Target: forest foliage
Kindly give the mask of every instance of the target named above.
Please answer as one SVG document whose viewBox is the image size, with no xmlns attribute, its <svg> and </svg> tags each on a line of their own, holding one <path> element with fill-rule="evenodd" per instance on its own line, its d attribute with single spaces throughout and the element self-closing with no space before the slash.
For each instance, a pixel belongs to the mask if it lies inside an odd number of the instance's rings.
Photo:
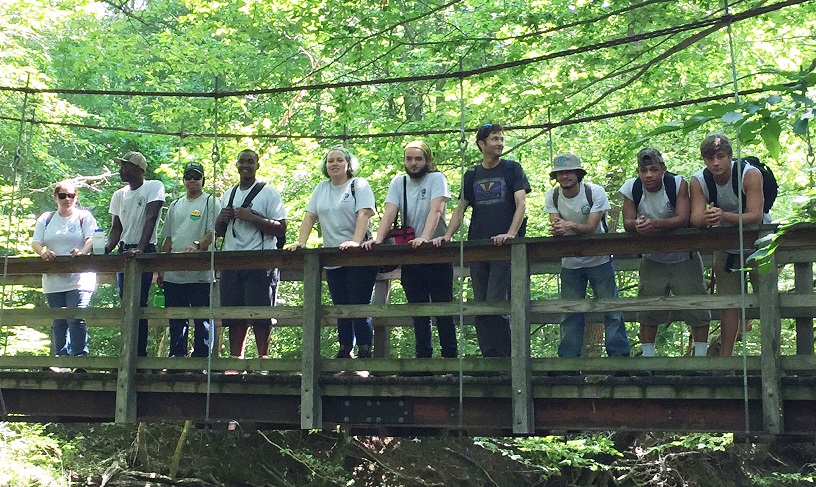
<svg viewBox="0 0 816 487">
<path fill-rule="evenodd" d="M 811 140 L 816 59 L 816 3 L 803 0 L 738 0 L 726 3 L 703 0 L 502 0 L 435 0 L 220 2 L 200 0 L 0 0 L 0 222 L 0 245 L 8 255 L 28 255 L 34 218 L 53 206 L 48 185 L 62 178 L 79 177 L 81 200 L 107 228 L 109 197 L 120 184 L 112 157 L 136 149 L 148 156 L 150 178 L 162 180 L 172 198 L 181 194 L 181 168 L 188 161 L 201 161 L 208 170 L 207 190 L 219 195 L 237 179 L 233 163 L 240 148 L 251 147 L 262 155 L 260 176 L 280 189 L 289 212 L 291 241 L 312 189 L 321 178 L 319 163 L 327 148 L 341 142 L 361 159 L 361 174 L 370 181 L 381 203 L 390 179 L 402 171 L 402 145 L 415 137 L 428 140 L 456 195 L 463 169 L 479 160 L 472 133 L 485 122 L 505 124 L 507 157 L 521 161 L 531 180 L 529 236 L 549 235 L 542 204 L 553 154 L 572 151 L 582 158 L 590 181 L 603 185 L 611 196 L 634 173 L 635 153 L 646 145 L 662 150 L 672 171 L 688 176 L 701 165 L 698 144 L 707 133 L 722 131 L 740 142 L 740 153 L 757 155 L 775 171 L 782 190 L 773 211 L 776 221 L 811 220 L 816 211 Z M 551 356 L 556 329 L 541 326 L 534 337 L 534 352 Z M 35 291 L 20 289 L 3 297 L 9 305 L 44 304 Z M 280 330 L 278 356 L 297 356 L 298 334 Z M 25 335 L 17 340 L 24 353 L 46 353 L 47 343 Z M 100 332 L 93 337 L 95 349 L 115 353 L 116 339 Z M 555 283 L 536 276 L 532 291 L 537 296 L 555 295 Z M 395 352 L 410 354 L 410 332 L 395 331 Z M 116 303 L 115 291 L 102 288 L 95 298 L 98 305 Z M 668 343 L 681 343 L 682 332 L 675 329 L 660 332 Z M 633 288 L 633 276 L 621 275 L 621 289 Z M 296 288 L 283 298 L 297 303 Z"/>
</svg>

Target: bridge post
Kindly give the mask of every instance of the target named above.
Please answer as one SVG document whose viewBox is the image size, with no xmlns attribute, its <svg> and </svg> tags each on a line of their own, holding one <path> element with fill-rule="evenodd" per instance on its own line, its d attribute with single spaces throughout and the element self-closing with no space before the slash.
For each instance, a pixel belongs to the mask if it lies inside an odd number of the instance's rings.
<svg viewBox="0 0 816 487">
<path fill-rule="evenodd" d="M 123 317 L 120 327 L 121 342 L 120 361 L 117 377 L 117 384 L 115 422 L 120 423 L 132 423 L 136 421 L 137 415 L 137 403 L 135 383 L 139 319 L 141 314 L 140 305 L 142 266 L 135 257 L 126 261 L 124 270 L 122 298 L 121 302 Z"/>
<path fill-rule="evenodd" d="M 813 317 L 800 317 L 795 319 L 796 329 L 796 355 L 814 355 L 814 340 Z M 795 280 L 795 294 L 813 294 L 813 266 L 812 262 L 794 262 Z"/>
<path fill-rule="evenodd" d="M 318 252 L 310 252 L 306 254 L 303 275 L 302 369 L 301 384 L 301 429 L 318 429 L 322 427 L 322 399 L 320 393 L 319 377 L 320 369 L 321 299 L 322 271 Z"/>
<path fill-rule="evenodd" d="M 784 429 L 781 393 L 781 362 L 780 351 L 781 329 L 781 319 L 778 282 L 778 271 L 775 255 L 770 255 L 771 263 L 769 270 L 759 273 L 760 312 L 761 338 L 761 367 L 763 418 L 763 430 L 769 434 L 782 434 Z"/>
<path fill-rule="evenodd" d="M 391 340 L 390 329 L 387 325 L 387 318 L 373 318 L 374 338 L 374 357 L 379 358 L 386 358 L 390 357 L 391 351 Z M 389 304 L 391 293 L 391 279 L 377 279 L 375 282 L 372 304 Z"/>
<path fill-rule="evenodd" d="M 511 319 L 511 357 L 513 420 L 513 434 L 534 434 L 535 424 L 531 378 L 530 314 L 531 310 L 529 263 L 526 243 L 513 243 L 511 249 L 511 295 L 510 299 Z"/>
</svg>

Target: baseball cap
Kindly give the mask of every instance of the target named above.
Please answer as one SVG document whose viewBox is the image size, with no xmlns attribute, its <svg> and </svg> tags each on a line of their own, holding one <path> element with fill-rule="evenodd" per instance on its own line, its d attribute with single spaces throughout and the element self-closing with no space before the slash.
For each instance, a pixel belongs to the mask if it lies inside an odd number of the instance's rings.
<svg viewBox="0 0 816 487">
<path fill-rule="evenodd" d="M 113 161 L 121 164 L 127 162 L 129 162 L 139 167 L 146 172 L 147 164 L 145 156 L 139 152 L 132 151 L 125 154 L 120 158 L 113 158 Z"/>
<path fill-rule="evenodd" d="M 586 172 L 582 167 L 580 159 L 575 154 L 560 154 L 553 159 L 553 165 L 549 176 L 554 179 L 557 172 L 574 170 L 575 171 L 581 171 L 585 176 Z"/>
<path fill-rule="evenodd" d="M 184 174 L 187 174 L 189 172 L 196 172 L 202 176 L 203 178 L 204 174 L 204 170 L 203 165 L 197 162 L 191 162 L 187 164 L 186 165 L 184 169 Z"/>
<path fill-rule="evenodd" d="M 637 155 L 638 165 L 641 167 L 650 165 L 655 164 L 665 165 L 662 155 L 658 150 L 651 148 L 643 148 Z"/>
</svg>

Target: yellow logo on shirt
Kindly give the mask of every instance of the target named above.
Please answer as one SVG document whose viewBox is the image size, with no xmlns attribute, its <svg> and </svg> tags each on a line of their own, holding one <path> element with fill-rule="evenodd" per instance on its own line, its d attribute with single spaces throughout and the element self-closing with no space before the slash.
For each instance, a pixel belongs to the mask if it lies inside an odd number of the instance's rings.
<svg viewBox="0 0 816 487">
<path fill-rule="evenodd" d="M 202 214 L 200 210 L 196 209 L 195 209 L 191 211 L 190 216 L 191 220 L 196 221 L 200 219 Z"/>
</svg>

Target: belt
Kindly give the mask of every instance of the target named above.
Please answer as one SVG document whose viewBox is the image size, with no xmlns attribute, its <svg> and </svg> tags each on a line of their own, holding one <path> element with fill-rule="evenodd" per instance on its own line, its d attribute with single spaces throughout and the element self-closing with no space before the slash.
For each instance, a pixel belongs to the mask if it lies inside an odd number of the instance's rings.
<svg viewBox="0 0 816 487">
<path fill-rule="evenodd" d="M 138 247 L 138 244 L 125 244 L 122 242 L 120 242 L 118 248 L 119 246 L 119 252 L 121 252 L 136 248 Z M 156 245 L 151 243 L 145 247 L 144 253 L 156 253 Z"/>
</svg>

